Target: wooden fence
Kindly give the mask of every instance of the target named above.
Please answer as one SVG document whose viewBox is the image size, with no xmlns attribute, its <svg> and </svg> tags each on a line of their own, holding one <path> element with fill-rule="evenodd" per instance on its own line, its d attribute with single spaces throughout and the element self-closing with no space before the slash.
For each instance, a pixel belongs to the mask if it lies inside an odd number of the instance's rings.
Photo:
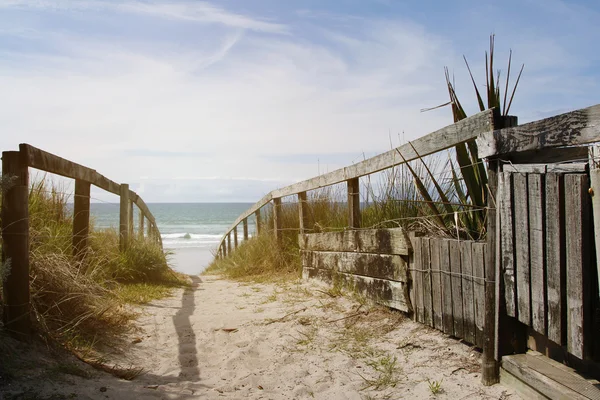
<svg viewBox="0 0 600 400">
<path fill-rule="evenodd" d="M 29 167 L 55 174 L 75 180 L 73 220 L 73 256 L 80 258 L 84 257 L 88 247 L 90 204 L 90 190 L 93 185 L 120 196 L 119 243 L 120 249 L 125 251 L 134 232 L 133 219 L 133 204 L 139 208 L 139 234 L 143 236 L 144 226 L 147 225 L 147 236 L 162 245 L 161 238 L 154 217 L 141 197 L 129 189 L 129 184 L 119 184 L 105 177 L 94 170 L 44 151 L 27 144 L 21 144 L 18 151 L 2 151 L 2 170 L 3 180 L 9 183 L 3 193 L 1 210 L 2 256 L 2 263 L 10 266 L 10 272 L 3 281 L 3 316 L 5 328 L 18 336 L 26 336 L 30 335 L 29 248 L 29 213 L 28 209 L 29 187 Z"/>
</svg>

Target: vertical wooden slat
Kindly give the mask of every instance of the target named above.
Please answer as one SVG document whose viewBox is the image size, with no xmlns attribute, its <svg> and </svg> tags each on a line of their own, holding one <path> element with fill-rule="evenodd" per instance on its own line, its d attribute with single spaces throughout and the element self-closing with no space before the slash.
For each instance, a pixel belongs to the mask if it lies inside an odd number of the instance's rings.
<svg viewBox="0 0 600 400">
<path fill-rule="evenodd" d="M 73 255 L 81 260 L 84 257 L 88 247 L 89 224 L 90 204 L 90 183 L 82 180 L 76 180 L 75 183 L 74 204 L 73 213 Z"/>
<path fill-rule="evenodd" d="M 230 231 L 227 235 L 227 254 L 231 255 L 232 251 L 231 238 L 231 233 Z"/>
<path fill-rule="evenodd" d="M 2 174 L 9 186 L 2 191 L 2 200 L 0 213 L 2 240 L 2 265 L 11 272 L 3 278 L 3 320 L 5 330 L 20 339 L 27 339 L 31 332 L 30 307 L 29 261 L 29 219 L 28 204 L 29 174 L 24 154 L 16 151 L 2 152 Z"/>
<path fill-rule="evenodd" d="M 529 219 L 530 276 L 531 288 L 531 308 L 532 326 L 534 330 L 543 335 L 546 335 L 546 290 L 545 277 L 544 254 L 545 241 L 544 238 L 544 205 L 543 186 L 544 182 L 541 174 L 534 174 L 528 174 L 528 197 Z"/>
<path fill-rule="evenodd" d="M 147 236 L 150 240 L 152 237 L 152 224 L 150 220 L 148 220 L 147 223 Z"/>
<path fill-rule="evenodd" d="M 260 209 L 259 209 L 255 211 L 256 225 L 256 234 L 257 236 L 260 235 L 262 228 L 261 213 Z"/>
<path fill-rule="evenodd" d="M 412 240 L 413 252 L 411 257 L 412 261 L 412 270 L 411 272 L 415 304 L 415 320 L 419 322 L 423 323 L 424 319 L 423 302 L 423 272 L 421 272 L 422 267 L 421 238 L 412 236 Z"/>
<path fill-rule="evenodd" d="M 420 269 L 424 271 L 422 276 L 423 288 L 423 323 L 433 327 L 433 317 L 432 294 L 431 268 L 430 261 L 430 240 L 427 238 L 421 238 L 421 257 L 422 265 Z"/>
<path fill-rule="evenodd" d="M 120 250 L 123 251 L 127 249 L 129 244 L 129 231 L 130 233 L 129 224 L 130 221 L 129 216 L 130 209 L 129 192 L 129 184 L 120 184 L 120 221 L 119 225 L 120 241 Z"/>
<path fill-rule="evenodd" d="M 226 256 L 229 254 L 227 250 L 226 239 L 221 245 L 221 249 L 224 257 L 228 257 Z"/>
<path fill-rule="evenodd" d="M 144 212 L 140 209 L 138 214 L 139 218 L 138 225 L 139 223 L 138 230 L 139 231 L 138 233 L 140 240 L 143 240 L 144 238 L 144 226 L 145 220 L 144 222 L 145 217 Z"/>
<path fill-rule="evenodd" d="M 593 218 L 594 239 L 596 260 L 596 275 L 598 283 L 598 287 L 600 288 L 600 146 L 597 144 L 589 147 L 589 166 L 590 186 L 590 190 Z M 600 296 L 600 289 L 597 294 Z M 600 324 L 600 320 L 596 323 Z"/>
<path fill-rule="evenodd" d="M 248 232 L 248 223 L 247 218 L 244 218 L 242 222 L 243 226 L 243 240 L 246 241 L 247 241 L 249 237 Z"/>
<path fill-rule="evenodd" d="M 464 319 L 463 323 L 464 327 L 464 339 L 469 342 L 475 344 L 476 339 L 475 328 L 474 294 L 473 281 L 472 250 L 471 242 L 461 242 L 461 259 L 462 275 L 463 303 L 463 313 Z"/>
<path fill-rule="evenodd" d="M 513 174 L 514 194 L 513 201 L 514 205 L 515 237 L 516 271 L 517 297 L 517 312 L 519 321 L 531 327 L 530 290 L 530 272 L 529 249 L 529 226 L 528 203 L 527 175 L 522 173 Z"/>
<path fill-rule="evenodd" d="M 308 219 L 309 213 L 308 211 L 307 194 L 306 192 L 299 192 L 298 195 L 298 201 L 299 223 L 299 235 L 303 235 L 309 225 Z"/>
<path fill-rule="evenodd" d="M 450 265 L 450 259 L 449 240 L 440 240 L 440 264 L 442 283 L 442 297 L 443 325 L 443 332 L 450 335 L 454 335 L 453 318 L 453 304 L 452 279 Z"/>
<path fill-rule="evenodd" d="M 129 220 L 128 223 L 129 235 L 130 239 L 134 237 L 134 203 L 130 199 L 129 204 L 129 209 L 128 216 Z"/>
<path fill-rule="evenodd" d="M 464 322 L 463 309 L 463 300 L 462 277 L 460 242 L 456 240 L 449 240 L 450 254 L 450 268 L 452 272 L 452 287 L 453 325 L 454 336 L 460 338 L 464 338 L 464 330 L 463 326 Z"/>
<path fill-rule="evenodd" d="M 508 172 L 503 172 L 499 174 L 498 194 L 499 192 L 499 204 L 501 217 L 501 262 L 502 274 L 504 286 L 504 296 L 506 304 L 506 314 L 511 317 L 516 317 L 516 293 L 515 270 L 514 247 L 513 210 L 513 203 L 512 198 L 513 194 L 512 185 L 512 175 Z"/>
<path fill-rule="evenodd" d="M 274 235 L 278 243 L 282 238 L 281 235 L 281 225 L 282 221 L 281 216 L 281 198 L 274 198 L 273 201 L 273 222 L 274 226 L 273 227 Z"/>
<path fill-rule="evenodd" d="M 484 343 L 484 335 L 485 299 L 485 251 L 486 243 L 472 243 L 472 250 L 473 272 L 474 280 L 473 278 L 474 295 L 475 333 L 476 337 L 475 342 L 478 346 L 483 347 Z"/>
<path fill-rule="evenodd" d="M 237 226 L 233 228 L 234 244 L 234 249 L 237 249 L 238 247 L 238 237 Z"/>
<path fill-rule="evenodd" d="M 566 262 L 564 247 L 565 224 L 564 203 L 564 184 L 561 174 L 547 173 L 545 178 L 546 184 L 546 210 L 545 214 L 546 220 L 546 270 L 547 292 L 547 311 L 548 329 L 547 334 L 549 339 L 560 345 L 566 344 L 566 314 L 565 310 L 566 300 L 565 286 Z"/>
<path fill-rule="evenodd" d="M 349 228 L 360 228 L 361 226 L 360 198 L 359 178 L 355 178 L 347 181 L 348 201 L 348 224 Z"/>
<path fill-rule="evenodd" d="M 443 239 L 430 239 L 431 266 L 432 272 L 431 276 L 432 288 L 432 294 L 433 316 L 434 327 L 439 330 L 443 330 L 442 303 L 442 291 L 440 271 L 440 243 Z"/>
<path fill-rule="evenodd" d="M 589 185 L 587 174 L 569 174 L 564 176 L 565 194 L 566 254 L 567 327 L 567 351 L 581 359 L 587 356 L 590 349 L 591 337 L 587 337 L 589 332 L 591 301 L 589 290 L 590 284 L 589 280 L 590 260 L 590 234 L 589 227 L 590 217 L 588 189 Z"/>
</svg>

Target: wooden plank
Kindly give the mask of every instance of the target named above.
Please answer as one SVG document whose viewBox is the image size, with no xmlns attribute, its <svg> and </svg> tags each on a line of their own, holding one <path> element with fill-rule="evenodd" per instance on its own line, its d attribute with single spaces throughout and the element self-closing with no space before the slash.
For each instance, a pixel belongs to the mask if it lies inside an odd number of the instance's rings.
<svg viewBox="0 0 600 400">
<path fill-rule="evenodd" d="M 307 199 L 307 192 L 302 192 L 298 194 L 298 201 L 299 223 L 299 234 L 301 235 L 305 234 L 306 229 L 308 228 L 309 224 L 308 220 L 309 214 Z"/>
<path fill-rule="evenodd" d="M 460 242 L 456 240 L 449 240 L 450 262 L 450 268 L 452 272 L 452 292 L 453 300 L 452 298 L 453 312 L 453 324 L 454 336 L 460 338 L 464 338 L 464 330 L 463 326 L 464 322 L 463 309 L 462 271 L 461 262 Z"/>
<path fill-rule="evenodd" d="M 450 257 L 449 240 L 443 239 L 445 240 L 440 240 L 440 264 L 442 283 L 442 294 L 443 298 L 442 302 L 443 322 L 443 332 L 449 335 L 454 335 L 453 307 L 452 278 L 450 264 Z"/>
<path fill-rule="evenodd" d="M 512 199 L 513 195 L 511 173 L 507 172 L 503 172 L 499 174 L 499 195 L 500 193 L 499 203 L 501 218 L 500 226 L 501 226 L 501 249 L 502 260 L 501 258 L 503 276 L 504 290 L 504 296 L 506 304 L 506 314 L 511 317 L 516 317 L 517 302 L 516 297 L 514 241 L 513 216 L 513 208 Z"/>
<path fill-rule="evenodd" d="M 530 276 L 531 288 L 531 308 L 532 326 L 534 330 L 544 335 L 546 334 L 546 291 L 544 253 L 545 252 L 544 215 L 544 182 L 542 174 L 528 174 L 528 195 L 529 217 Z"/>
<path fill-rule="evenodd" d="M 476 345 L 483 348 L 484 343 L 485 305 L 485 255 L 486 243 L 473 243 L 472 246 L 473 274 L 474 300 L 475 326 L 476 339 L 475 342 Z"/>
<path fill-rule="evenodd" d="M 230 231 L 227 235 L 227 254 L 231 255 L 232 253 L 231 237 L 231 233 Z"/>
<path fill-rule="evenodd" d="M 257 209 L 254 214 L 255 214 L 255 216 L 256 222 L 255 220 L 256 228 L 256 232 L 257 236 L 261 233 L 262 227 L 261 213 L 260 209 Z"/>
<path fill-rule="evenodd" d="M 236 226 L 233 230 L 234 244 L 234 249 L 237 249 L 238 247 L 238 235 L 237 228 Z"/>
<path fill-rule="evenodd" d="M 29 209 L 28 205 L 29 185 L 29 174 L 23 153 L 14 151 L 7 151 L 2 153 L 2 178 L 8 182 L 8 187 L 2 191 L 1 213 L 0 218 L 2 238 L 2 265 L 6 268 L 10 268 L 10 273 L 3 278 L 3 317 L 4 329 L 12 335 L 21 340 L 27 340 L 31 334 L 29 264 Z"/>
<path fill-rule="evenodd" d="M 590 107 L 559 115 L 545 119 L 514 127 L 500 129 L 480 135 L 477 141 L 480 157 L 485 158 L 497 155 L 555 147 L 579 145 L 600 141 L 600 104 Z"/>
<path fill-rule="evenodd" d="M 529 226 L 527 174 L 515 173 L 513 177 L 514 192 L 513 201 L 514 206 L 515 236 L 516 273 L 517 293 L 517 313 L 519 321 L 531 327 L 530 288 L 530 272 L 529 249 Z"/>
<path fill-rule="evenodd" d="M 395 255 L 389 255 L 358 253 L 341 252 L 303 251 L 305 255 L 307 263 L 307 267 L 322 269 L 329 269 L 341 272 L 353 274 L 397 281 L 409 283 L 407 262 L 401 256 Z"/>
<path fill-rule="evenodd" d="M 75 184 L 73 216 L 73 255 L 79 259 L 83 259 L 87 251 L 88 247 L 89 222 L 90 208 L 90 183 L 80 180 L 76 180 Z"/>
<path fill-rule="evenodd" d="M 555 173 L 549 173 L 545 175 L 546 187 L 546 210 L 545 214 L 546 242 L 546 251 L 547 313 L 548 328 L 547 335 L 550 340 L 560 345 L 566 345 L 566 295 L 565 291 L 566 263 L 564 244 L 565 231 L 564 196 L 564 185 L 562 176 Z"/>
<path fill-rule="evenodd" d="M 414 295 L 415 320 L 419 322 L 423 323 L 424 319 L 423 300 L 423 272 L 419 270 L 422 268 L 421 251 L 421 238 L 415 237 L 413 232 L 413 234 L 411 242 L 414 250 L 411 257 L 411 272 Z"/>
<path fill-rule="evenodd" d="M 439 330 L 443 330 L 442 291 L 442 282 L 440 274 L 441 269 L 440 254 L 440 243 L 443 239 L 433 238 L 430 239 L 431 265 L 432 300 L 433 310 L 433 317 L 434 327 Z"/>
<path fill-rule="evenodd" d="M 361 227 L 361 221 L 360 198 L 360 189 L 359 178 L 355 178 L 347 180 L 347 193 L 348 215 L 348 224 L 349 228 L 354 229 Z"/>
<path fill-rule="evenodd" d="M 467 241 L 460 242 L 461 254 L 462 282 L 463 295 L 464 339 L 470 343 L 475 344 L 476 340 L 475 320 L 474 299 L 473 274 L 472 251 L 472 243 Z"/>
<path fill-rule="evenodd" d="M 387 254 L 409 255 L 411 250 L 411 245 L 403 228 L 391 228 L 387 229 L 367 229 L 352 231 L 351 230 L 335 232 L 305 234 L 299 238 L 299 244 L 301 249 L 319 251 L 340 251 Z"/>
<path fill-rule="evenodd" d="M 541 150 L 524 151 L 522 152 L 506 154 L 502 158 L 507 160 L 514 164 L 524 164 L 528 163 L 547 164 L 560 163 L 585 160 L 587 156 L 587 147 L 584 146 L 577 147 L 545 148 Z"/>
<path fill-rule="evenodd" d="M 548 398 L 524 382 L 517 378 L 509 372 L 502 368 L 500 370 L 500 384 L 511 389 L 515 390 L 518 395 L 523 399 L 532 400 L 547 400 Z"/>
<path fill-rule="evenodd" d="M 593 218 L 594 239 L 596 259 L 596 274 L 598 282 L 598 287 L 600 287 L 600 146 L 596 145 L 589 148 L 589 161 L 590 169 L 589 173 L 590 177 L 590 190 Z M 600 297 L 600 290 L 598 294 Z"/>
<path fill-rule="evenodd" d="M 589 184 L 587 175 L 581 174 L 564 176 L 565 192 L 565 202 L 568 206 L 565 209 L 566 237 L 566 280 L 567 302 L 567 348 L 568 352 L 581 359 L 587 356 L 589 351 L 589 339 L 585 337 L 589 330 L 590 318 L 589 312 L 590 308 L 589 283 L 589 245 L 588 240 L 590 235 L 589 226 L 590 215 L 589 210 L 589 197 L 588 192 Z"/>
<path fill-rule="evenodd" d="M 540 360 L 539 358 L 528 354 L 518 354 L 503 357 L 502 365 L 505 370 L 513 375 L 544 395 L 551 399 L 563 399 L 586 400 L 598 398 L 598 389 L 594 387 L 581 377 L 577 377 L 550 364 Z"/>
<path fill-rule="evenodd" d="M 27 163 L 30 167 L 66 177 L 85 181 L 112 193 L 118 195 L 120 194 L 120 185 L 103 176 L 94 170 L 44 151 L 27 144 L 19 144 L 20 152 L 23 153 Z"/>
<path fill-rule="evenodd" d="M 120 250 L 124 251 L 128 248 L 129 244 L 129 231 L 130 233 L 129 224 L 130 220 L 129 217 L 130 207 L 129 194 L 130 192 L 128 184 L 121 184 L 120 197 L 120 220 L 119 226 L 120 242 Z"/>
<path fill-rule="evenodd" d="M 243 240 L 246 241 L 247 241 L 249 237 L 248 232 L 248 223 L 247 219 L 245 219 L 242 221 L 243 227 Z"/>
<path fill-rule="evenodd" d="M 331 284 L 335 280 L 341 283 L 343 287 L 348 288 L 356 293 L 361 295 L 368 299 L 395 309 L 406 312 L 413 312 L 409 300 L 407 283 L 343 273 L 329 270 L 310 268 L 303 268 L 303 279 L 317 279 Z"/>
<path fill-rule="evenodd" d="M 587 169 L 587 163 L 554 164 L 518 164 L 512 163 L 510 164 L 505 164 L 503 168 L 505 172 L 524 173 L 544 174 L 549 172 L 556 173 L 584 173 Z"/>
<path fill-rule="evenodd" d="M 421 260 L 422 264 L 419 269 L 423 271 L 423 275 L 422 279 L 423 283 L 423 323 L 432 327 L 434 326 L 433 319 L 432 289 L 431 270 L 430 260 L 431 256 L 430 249 L 430 239 L 426 238 L 421 238 Z"/>
</svg>

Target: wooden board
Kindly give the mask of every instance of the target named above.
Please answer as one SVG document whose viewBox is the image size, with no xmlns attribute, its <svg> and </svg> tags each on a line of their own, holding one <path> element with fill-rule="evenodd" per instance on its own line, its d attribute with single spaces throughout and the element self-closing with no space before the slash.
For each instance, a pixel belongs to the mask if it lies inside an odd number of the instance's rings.
<svg viewBox="0 0 600 400">
<path fill-rule="evenodd" d="M 503 168 L 505 172 L 526 173 L 542 174 L 549 173 L 584 173 L 587 169 L 587 163 L 550 164 L 519 164 L 512 163 L 508 164 L 505 164 Z"/>
<path fill-rule="evenodd" d="M 303 268 L 303 279 L 318 279 L 327 283 L 331 284 L 336 280 L 341 283 L 343 287 L 348 288 L 362 295 L 367 298 L 376 302 L 404 312 L 412 312 L 408 294 L 408 285 L 403 282 L 399 282 L 382 279 L 360 276 L 327 270 L 311 268 Z"/>
<path fill-rule="evenodd" d="M 464 331 L 463 300 L 462 277 L 461 257 L 460 242 L 456 240 L 449 240 L 450 262 L 450 268 L 452 272 L 452 288 L 453 324 L 454 336 L 461 338 L 464 338 Z"/>
<path fill-rule="evenodd" d="M 402 228 L 391 228 L 389 229 L 379 229 L 349 230 L 337 232 L 315 233 L 300 235 L 299 240 L 300 250 L 326 251 L 357 252 L 366 253 L 409 255 L 411 248 L 410 242 Z"/>
<path fill-rule="evenodd" d="M 485 253 L 486 243 L 473 243 L 472 246 L 473 276 L 474 298 L 475 328 L 476 338 L 475 343 L 482 348 L 484 341 L 483 331 L 485 322 L 484 320 L 485 292 Z"/>
<path fill-rule="evenodd" d="M 442 283 L 440 271 L 441 271 L 440 252 L 440 245 L 443 239 L 433 238 L 430 241 L 430 255 L 431 269 L 432 295 L 433 317 L 433 327 L 439 330 L 443 330 L 442 301 Z"/>
<path fill-rule="evenodd" d="M 504 287 L 504 293 L 507 315 L 511 317 L 516 317 L 517 302 L 516 297 L 515 267 L 514 246 L 513 211 L 513 205 L 512 198 L 513 194 L 512 185 L 512 174 L 508 172 L 503 172 L 498 175 L 499 181 L 499 192 L 500 222 L 499 220 L 500 228 L 501 264 Z"/>
<path fill-rule="evenodd" d="M 421 258 L 422 264 L 420 269 L 422 270 L 423 294 L 423 304 L 424 314 L 423 323 L 434 327 L 433 316 L 432 290 L 431 267 L 430 260 L 431 256 L 430 249 L 430 239 L 426 238 L 421 238 Z"/>
<path fill-rule="evenodd" d="M 544 256 L 545 247 L 544 216 L 544 180 L 542 174 L 528 174 L 528 195 L 529 217 L 529 242 L 530 256 L 531 310 L 532 326 L 535 331 L 544 335 L 546 334 L 546 282 Z"/>
<path fill-rule="evenodd" d="M 500 384 L 511 389 L 515 390 L 517 394 L 523 399 L 532 400 L 547 400 L 548 398 L 524 382 L 517 378 L 509 372 L 504 369 L 505 368 L 500 368 Z"/>
<path fill-rule="evenodd" d="M 515 233 L 516 276 L 517 296 L 517 313 L 519 321 L 531 327 L 530 290 L 529 240 L 529 228 L 527 174 L 515 173 L 513 177 L 514 200 L 513 205 L 514 209 Z"/>
<path fill-rule="evenodd" d="M 325 269 L 363 276 L 367 276 L 403 282 L 408 283 L 408 267 L 406 262 L 400 255 L 386 255 L 362 253 L 334 252 L 301 251 L 302 265 L 310 268 Z"/>
<path fill-rule="evenodd" d="M 450 335 L 454 335 L 453 310 L 452 276 L 451 274 L 450 259 L 449 240 L 440 240 L 440 264 L 442 283 L 442 301 L 443 323 L 443 332 Z"/>
<path fill-rule="evenodd" d="M 502 158 L 507 160 L 514 164 L 524 164 L 531 163 L 548 164 L 569 162 L 585 160 L 587 157 L 587 146 L 581 146 L 579 147 L 546 148 L 539 150 L 525 151 L 517 153 L 512 153 L 504 155 Z M 562 164 L 553 164 L 559 166 Z"/>
<path fill-rule="evenodd" d="M 566 234 L 566 281 L 567 303 L 567 351 L 581 359 L 588 355 L 588 339 L 584 339 L 589 328 L 586 319 L 591 317 L 588 313 L 590 306 L 589 292 L 588 288 L 590 283 L 588 277 L 590 267 L 589 258 L 589 233 L 588 226 L 591 215 L 589 211 L 589 197 L 588 192 L 589 184 L 587 175 L 581 174 L 564 176 L 565 194 L 565 212 Z"/>
<path fill-rule="evenodd" d="M 423 314 L 423 288 L 422 277 L 423 273 L 419 271 L 422 265 L 421 256 L 421 238 L 415 237 L 413 233 L 410 237 L 412 248 L 413 246 L 413 252 L 411 256 L 409 265 L 411 270 L 412 286 L 412 296 L 414 312 L 414 319 L 419 322 L 423 322 L 424 319 Z"/>
<path fill-rule="evenodd" d="M 549 118 L 514 127 L 502 129 L 480 135 L 477 141 L 479 156 L 483 158 L 515 152 L 520 152 L 554 147 L 569 146 L 591 143 L 600 141 L 600 104 L 590 107 L 559 115 Z"/>
<path fill-rule="evenodd" d="M 546 185 L 545 201 L 546 207 L 545 217 L 546 241 L 546 263 L 547 299 L 547 318 L 548 324 L 547 335 L 549 339 L 560 345 L 566 344 L 566 297 L 565 287 L 566 261 L 563 241 L 565 233 L 564 226 L 565 221 L 564 208 L 564 188 L 562 175 L 549 173 L 545 175 Z"/>
<path fill-rule="evenodd" d="M 473 270 L 472 253 L 472 249 L 471 242 L 464 242 L 460 242 L 461 248 L 462 283 L 463 295 L 463 317 L 464 333 L 463 337 L 467 342 L 475 344 L 476 340 L 475 315 L 474 302 Z"/>
</svg>

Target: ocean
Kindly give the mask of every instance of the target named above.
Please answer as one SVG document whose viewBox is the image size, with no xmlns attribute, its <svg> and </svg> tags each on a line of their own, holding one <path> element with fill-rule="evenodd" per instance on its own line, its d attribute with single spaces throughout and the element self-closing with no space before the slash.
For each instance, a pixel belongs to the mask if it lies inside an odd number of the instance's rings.
<svg viewBox="0 0 600 400">
<path fill-rule="evenodd" d="M 239 215 L 251 207 L 252 203 L 149 203 L 148 207 L 154 216 L 161 234 L 164 249 L 169 251 L 168 261 L 172 268 L 180 272 L 193 275 L 199 274 L 210 264 L 222 236 Z M 119 204 L 107 203 L 91 203 L 90 210 L 96 228 L 119 227 Z M 253 218 L 248 218 L 248 229 L 251 237 L 255 231 L 255 223 Z M 134 227 L 138 227 L 138 210 L 134 206 Z M 242 231 L 238 228 L 238 238 L 242 241 Z"/>
</svg>

